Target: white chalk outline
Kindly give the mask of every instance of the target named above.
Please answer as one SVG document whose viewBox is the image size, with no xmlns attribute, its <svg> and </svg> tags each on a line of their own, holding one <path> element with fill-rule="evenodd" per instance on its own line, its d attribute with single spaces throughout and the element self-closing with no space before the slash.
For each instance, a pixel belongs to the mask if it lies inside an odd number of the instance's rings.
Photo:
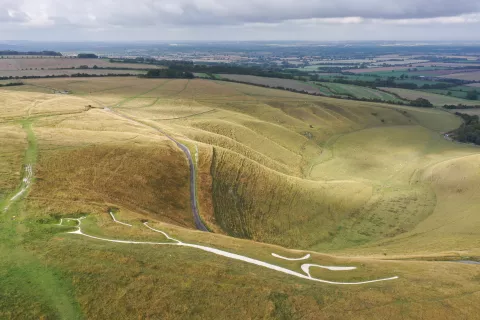
<svg viewBox="0 0 480 320">
<path fill-rule="evenodd" d="M 283 256 L 277 255 L 279 254 L 272 253 L 272 257 L 273 256 L 277 258 L 289 261 L 300 261 L 309 259 L 312 256 L 309 254 L 305 255 L 304 257 L 298 258 L 288 258 Z"/>
<path fill-rule="evenodd" d="M 124 226 L 132 227 L 132 225 L 127 223 L 122 222 L 117 220 L 114 215 L 110 210 L 109 212 L 110 216 L 112 217 L 113 221 L 119 224 L 126 225 Z"/>
<path fill-rule="evenodd" d="M 77 230 L 69 233 L 83 236 L 98 240 L 116 243 L 129 244 L 165 245 L 180 246 L 194 248 L 228 258 L 245 262 L 259 266 L 307 280 L 328 284 L 341 285 L 357 285 L 374 283 L 379 282 L 395 280 L 399 278 L 398 276 L 387 278 L 366 281 L 358 282 L 339 282 L 320 279 L 312 277 L 309 272 L 309 268 L 317 265 L 306 265 L 306 267 L 302 266 L 302 270 L 307 273 L 307 275 L 282 267 L 255 259 L 221 250 L 204 246 L 186 243 L 180 241 L 171 237 L 164 232 L 150 227 L 145 221 L 144 225 L 151 230 L 163 234 L 167 239 L 176 242 L 145 242 L 137 241 L 115 240 L 93 236 L 83 233 L 81 229 L 81 222 L 85 217 L 77 219 L 65 219 L 68 220 L 77 221 L 78 225 Z M 323 267 L 333 271 L 333 268 L 338 268 L 337 271 L 351 270 L 355 267 Z"/>
<path fill-rule="evenodd" d="M 303 264 L 301 267 L 302 270 L 309 276 L 311 276 L 310 272 L 310 268 L 313 267 L 315 267 L 329 270 L 330 271 L 349 271 L 358 269 L 355 267 L 347 267 L 329 266 L 325 266 L 313 264 Z"/>
</svg>

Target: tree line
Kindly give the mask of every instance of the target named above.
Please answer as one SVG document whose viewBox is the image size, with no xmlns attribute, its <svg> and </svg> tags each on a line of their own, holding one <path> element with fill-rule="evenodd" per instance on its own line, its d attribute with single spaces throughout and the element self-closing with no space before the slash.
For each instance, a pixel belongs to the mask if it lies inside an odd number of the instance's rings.
<svg viewBox="0 0 480 320">
<path fill-rule="evenodd" d="M 463 119 L 464 123 L 461 127 L 453 132 L 455 139 L 461 142 L 468 143 L 473 143 L 480 146 L 480 124 L 478 115 L 470 115 L 457 112 L 455 114 Z"/>
<path fill-rule="evenodd" d="M 0 56 L 62 56 L 62 54 L 58 52 L 52 51 L 29 51 L 25 52 L 10 50 L 4 50 L 0 51 Z"/>
</svg>

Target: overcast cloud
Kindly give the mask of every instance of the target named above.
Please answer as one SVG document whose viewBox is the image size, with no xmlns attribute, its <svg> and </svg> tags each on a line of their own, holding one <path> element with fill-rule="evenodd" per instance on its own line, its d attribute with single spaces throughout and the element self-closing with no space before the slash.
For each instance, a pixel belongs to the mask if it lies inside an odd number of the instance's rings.
<svg viewBox="0 0 480 320">
<path fill-rule="evenodd" d="M 0 39 L 74 40 L 121 40 L 171 40 L 175 39 L 204 40 L 260 40 L 264 39 L 307 40 L 420 40 L 480 40 L 480 0 L 342 0 L 157 0 L 0 0 Z"/>
</svg>

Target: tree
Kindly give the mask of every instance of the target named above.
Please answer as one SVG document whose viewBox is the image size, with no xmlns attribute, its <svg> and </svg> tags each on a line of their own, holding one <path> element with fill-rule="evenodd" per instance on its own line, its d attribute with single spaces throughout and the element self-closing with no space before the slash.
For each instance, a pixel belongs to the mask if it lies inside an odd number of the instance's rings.
<svg viewBox="0 0 480 320">
<path fill-rule="evenodd" d="M 467 91 L 467 95 L 466 98 L 470 100 L 477 100 L 478 98 L 478 92 L 476 90 L 472 90 L 468 92 Z"/>
</svg>

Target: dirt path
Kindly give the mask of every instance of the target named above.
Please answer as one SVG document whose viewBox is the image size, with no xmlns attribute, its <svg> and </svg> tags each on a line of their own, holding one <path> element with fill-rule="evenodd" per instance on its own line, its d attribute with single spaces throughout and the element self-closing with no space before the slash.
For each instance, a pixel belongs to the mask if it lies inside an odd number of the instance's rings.
<svg viewBox="0 0 480 320">
<path fill-rule="evenodd" d="M 36 158 L 36 140 L 31 127 L 31 123 L 29 122 L 24 124 L 24 128 L 27 134 L 28 145 L 25 156 L 25 163 L 26 163 L 23 167 L 23 176 L 19 191 L 12 196 L 6 203 L 3 211 L 5 212 L 9 210 L 12 204 L 21 198 L 27 191 L 31 185 L 33 178 L 33 168 L 34 158 Z"/>
<path fill-rule="evenodd" d="M 187 243 L 185 243 L 171 237 L 166 233 L 151 227 L 146 223 L 143 224 L 151 230 L 161 234 L 167 238 L 170 242 L 148 242 L 138 241 L 116 240 L 93 236 L 87 234 L 82 231 L 81 224 L 84 218 L 77 219 L 63 219 L 66 220 L 75 221 L 78 223 L 77 230 L 69 233 L 103 241 L 124 244 L 153 245 L 159 245 L 180 246 L 192 248 L 204 251 L 235 260 L 241 261 L 293 276 L 303 279 L 323 283 L 337 285 L 358 285 L 395 280 L 399 278 L 397 276 L 393 277 L 359 282 L 341 282 L 331 281 L 315 278 L 310 275 L 310 268 L 315 267 L 325 269 L 332 271 L 345 271 L 357 269 L 355 267 L 322 266 L 321 265 L 305 264 L 300 267 L 305 274 L 272 264 L 255 259 L 240 255 L 217 249 L 205 246 Z"/>
</svg>

